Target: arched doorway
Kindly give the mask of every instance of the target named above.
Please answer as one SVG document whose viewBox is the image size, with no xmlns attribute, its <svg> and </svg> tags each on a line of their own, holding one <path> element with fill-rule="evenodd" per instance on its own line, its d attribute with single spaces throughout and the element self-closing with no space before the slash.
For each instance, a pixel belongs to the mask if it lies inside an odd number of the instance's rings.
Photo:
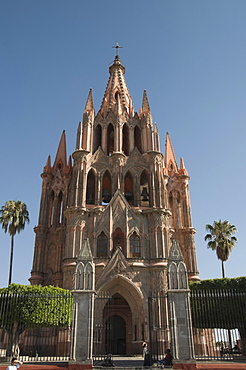
<svg viewBox="0 0 246 370">
<path fill-rule="evenodd" d="M 132 336 L 132 315 L 130 307 L 128 303 L 124 297 L 121 294 L 117 293 L 110 298 L 104 308 L 103 317 L 104 315 L 105 341 L 105 349 L 107 354 L 122 355 L 131 353 L 131 344 L 130 344 Z"/>
<path fill-rule="evenodd" d="M 118 315 L 113 315 L 108 318 L 106 322 L 106 353 L 108 354 L 119 355 L 125 355 L 126 353 L 126 323 L 124 319 L 120 316 Z"/>
</svg>

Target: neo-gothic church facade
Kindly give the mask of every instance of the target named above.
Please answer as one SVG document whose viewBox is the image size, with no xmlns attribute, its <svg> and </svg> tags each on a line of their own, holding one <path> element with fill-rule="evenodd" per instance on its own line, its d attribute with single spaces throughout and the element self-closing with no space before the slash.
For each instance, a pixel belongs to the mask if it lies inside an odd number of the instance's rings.
<svg viewBox="0 0 246 370">
<path fill-rule="evenodd" d="M 109 68 L 109 79 L 100 109 L 96 115 L 91 89 L 86 103 L 82 121 L 78 126 L 75 151 L 67 159 L 66 146 L 66 133 L 62 134 L 53 165 L 49 155 L 42 174 L 42 187 L 38 225 L 34 228 L 36 235 L 34 257 L 30 280 L 31 284 L 52 285 L 72 290 L 74 286 L 75 269 L 83 241 L 88 240 L 95 268 L 95 289 L 96 297 L 105 297 L 95 299 L 94 346 L 97 353 L 133 354 L 141 352 L 141 344 L 143 340 L 149 341 L 149 297 L 165 297 L 168 289 L 168 263 L 172 239 L 178 242 L 186 267 L 189 280 L 199 280 L 194 239 L 195 230 L 192 225 L 191 211 L 188 182 L 189 176 L 182 157 L 178 166 L 169 134 L 166 135 L 165 154 L 161 153 L 157 126 L 153 121 L 146 91 L 143 92 L 142 106 L 139 113 L 135 112 L 125 78 L 125 69 L 118 54 Z M 165 298 L 157 309 L 158 323 L 160 329 L 159 340 L 169 347 L 170 339 L 167 304 Z M 105 329 L 110 321 L 111 335 L 107 334 Z"/>
</svg>

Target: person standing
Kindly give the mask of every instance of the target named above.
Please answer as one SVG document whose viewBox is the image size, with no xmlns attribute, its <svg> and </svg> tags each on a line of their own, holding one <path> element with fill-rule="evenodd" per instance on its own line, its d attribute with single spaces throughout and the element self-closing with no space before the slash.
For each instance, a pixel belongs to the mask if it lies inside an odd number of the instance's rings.
<svg viewBox="0 0 246 370">
<path fill-rule="evenodd" d="M 144 358 L 147 352 L 147 343 L 144 341 L 142 344 L 143 354 L 143 356 Z"/>
<path fill-rule="evenodd" d="M 11 361 L 11 365 L 10 365 L 5 369 L 8 370 L 15 370 L 21 366 L 19 365 L 21 365 L 23 364 L 19 361 L 18 361 L 16 357 L 13 357 Z"/>
</svg>

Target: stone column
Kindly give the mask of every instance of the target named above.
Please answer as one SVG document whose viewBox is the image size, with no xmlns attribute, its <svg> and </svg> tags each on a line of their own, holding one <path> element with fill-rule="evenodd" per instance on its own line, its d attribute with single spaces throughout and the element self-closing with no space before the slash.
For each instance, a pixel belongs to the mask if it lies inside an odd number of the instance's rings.
<svg viewBox="0 0 246 370">
<path fill-rule="evenodd" d="M 183 261 L 183 257 L 177 240 L 173 240 L 170 250 L 168 266 L 168 301 L 170 325 L 171 343 L 171 352 L 175 363 L 190 364 L 189 368 L 192 368 L 193 364 L 195 364 L 193 340 L 190 304 L 190 291 L 188 288 L 188 283 L 186 266 Z"/>
<path fill-rule="evenodd" d="M 71 342 L 71 348 L 70 359 L 68 367 L 69 370 L 82 370 L 92 369 L 93 361 L 92 357 L 93 341 L 94 308 L 95 282 L 95 268 L 89 244 L 89 239 L 83 241 L 83 243 L 77 262 L 74 277 L 74 290 L 72 290 L 74 298 L 74 307 L 73 326 Z"/>
</svg>

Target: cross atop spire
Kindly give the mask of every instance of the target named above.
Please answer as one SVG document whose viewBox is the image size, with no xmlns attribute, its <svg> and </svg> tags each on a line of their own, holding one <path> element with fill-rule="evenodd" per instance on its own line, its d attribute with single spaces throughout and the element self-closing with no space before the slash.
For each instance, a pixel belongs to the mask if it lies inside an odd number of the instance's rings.
<svg viewBox="0 0 246 370">
<path fill-rule="evenodd" d="M 116 56 L 119 56 L 119 50 L 117 49 L 122 48 L 124 48 L 118 45 L 120 44 L 116 43 L 116 46 L 113 46 L 111 47 L 116 49 Z"/>
</svg>

